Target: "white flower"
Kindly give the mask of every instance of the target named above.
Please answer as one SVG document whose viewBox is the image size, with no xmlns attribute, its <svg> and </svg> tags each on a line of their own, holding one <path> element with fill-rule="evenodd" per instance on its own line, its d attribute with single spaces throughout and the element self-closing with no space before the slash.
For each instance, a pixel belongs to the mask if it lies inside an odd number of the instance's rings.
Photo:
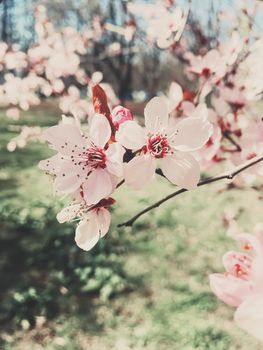
<svg viewBox="0 0 263 350">
<path fill-rule="evenodd" d="M 143 128 L 133 121 L 127 121 L 121 125 L 116 135 L 116 139 L 125 147 L 134 151 L 139 151 L 139 155 L 134 157 L 129 163 L 125 164 L 124 171 L 125 182 L 134 189 L 141 189 L 147 185 L 153 178 L 155 174 L 156 164 L 158 159 L 162 171 L 168 180 L 177 185 L 188 190 L 196 187 L 200 177 L 200 173 L 199 164 L 189 152 L 199 149 L 207 142 L 212 133 L 212 125 L 202 115 L 183 119 L 174 126 L 168 126 L 169 118 L 167 104 L 163 98 L 155 97 L 146 105 L 145 112 L 145 128 Z"/>
</svg>

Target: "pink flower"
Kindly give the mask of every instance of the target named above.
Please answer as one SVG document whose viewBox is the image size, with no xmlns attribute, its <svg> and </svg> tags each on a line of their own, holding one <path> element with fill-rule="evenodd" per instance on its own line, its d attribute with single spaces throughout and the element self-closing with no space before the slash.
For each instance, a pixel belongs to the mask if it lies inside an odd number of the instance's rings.
<svg viewBox="0 0 263 350">
<path fill-rule="evenodd" d="M 90 250 L 94 247 L 101 237 L 104 237 L 107 233 L 109 229 L 111 219 L 110 214 L 108 210 L 104 208 L 96 208 L 91 210 L 87 216 L 81 221 L 77 227 L 76 231 L 75 240 L 77 245 L 82 249 L 86 251 Z"/>
<path fill-rule="evenodd" d="M 238 57 L 244 46 L 244 43 L 239 34 L 237 31 L 233 31 L 231 37 L 227 42 L 223 43 L 219 46 L 220 53 L 223 59 L 227 65 L 233 65 L 236 61 Z"/>
<path fill-rule="evenodd" d="M 99 114 L 95 114 L 90 123 L 89 134 L 85 135 L 77 125 L 67 124 L 61 124 L 47 129 L 43 134 L 43 138 L 51 144 L 52 148 L 59 153 L 46 160 L 41 161 L 39 165 L 41 169 L 48 171 L 56 175 L 54 186 L 57 191 L 65 193 L 72 193 L 82 188 L 84 199 L 89 206 L 97 203 L 102 199 L 110 195 L 114 190 L 116 186 L 118 177 L 122 176 L 122 165 L 123 149 L 119 144 L 115 143 L 109 145 L 108 142 L 111 136 L 111 128 L 105 116 Z"/>
<path fill-rule="evenodd" d="M 184 13 L 181 8 L 177 6 L 175 9 L 171 7 L 164 5 L 160 3 L 154 4 L 128 3 L 128 11 L 137 16 L 143 17 L 147 22 L 147 36 L 150 43 L 155 42 L 160 48 L 167 49 L 181 38 L 182 33 L 185 27 L 188 16 L 188 9 Z"/>
<path fill-rule="evenodd" d="M 236 153 L 232 155 L 231 160 L 235 165 L 239 165 L 243 162 L 254 158 L 263 154 L 263 125 L 262 121 L 253 121 L 251 120 L 247 126 L 242 128 L 242 134 L 238 142 L 241 148 L 241 152 Z M 248 183 L 251 183 L 260 176 L 261 178 L 263 175 L 263 166 L 260 162 L 252 167 L 245 173 L 240 175 L 239 179 L 241 179 Z"/>
<path fill-rule="evenodd" d="M 115 202 L 112 198 L 102 200 L 98 205 L 93 207 L 87 206 L 83 200 L 79 203 L 73 204 L 67 207 L 60 211 L 57 215 L 57 220 L 61 223 L 67 222 L 77 218 L 81 219 L 76 229 L 75 239 L 77 246 L 86 251 L 90 250 L 94 247 L 101 237 L 104 237 L 107 233 L 109 229 L 111 218 L 110 213 L 107 208 Z"/>
<path fill-rule="evenodd" d="M 242 243 L 246 251 L 251 251 L 254 255 L 250 255 L 233 251 L 227 252 L 223 257 L 223 263 L 226 270 L 226 274 L 217 274 L 217 273 L 210 275 L 210 285 L 212 290 L 220 300 L 229 305 L 237 307 L 235 315 L 235 320 L 240 327 L 257 338 L 263 340 L 262 323 L 263 325 L 263 240 L 259 237 L 248 234 L 239 234 L 238 238 Z"/>
<path fill-rule="evenodd" d="M 155 97 L 146 105 L 145 112 L 145 128 L 143 128 L 134 121 L 127 121 L 120 125 L 119 130 L 116 134 L 116 139 L 126 148 L 136 151 L 140 154 L 134 157 L 129 163 L 125 164 L 124 171 L 125 182 L 134 189 L 142 189 L 154 178 L 157 162 L 159 162 L 163 173 L 171 182 L 181 187 L 188 189 L 192 189 L 196 187 L 199 180 L 200 174 L 199 164 L 189 152 L 199 149 L 205 144 L 211 135 L 212 131 L 212 126 L 207 120 L 201 117 L 186 118 L 180 121 L 174 126 L 168 126 L 169 119 L 168 110 L 168 106 L 164 99 L 159 97 Z"/>
<path fill-rule="evenodd" d="M 214 49 L 213 49 L 209 51 L 203 56 L 195 56 L 190 52 L 186 52 L 185 56 L 190 62 L 190 71 L 197 74 L 205 79 L 209 79 L 210 77 L 215 76 L 214 82 L 218 79 L 223 77 L 226 72 L 227 66 L 224 60 L 221 56 L 218 50 Z"/>
<path fill-rule="evenodd" d="M 122 106 L 117 106 L 112 110 L 111 115 L 111 117 L 115 128 L 116 128 L 117 131 L 120 125 L 121 124 L 129 120 L 132 120 L 133 118 L 131 111 L 129 109 L 125 108 Z"/>
</svg>

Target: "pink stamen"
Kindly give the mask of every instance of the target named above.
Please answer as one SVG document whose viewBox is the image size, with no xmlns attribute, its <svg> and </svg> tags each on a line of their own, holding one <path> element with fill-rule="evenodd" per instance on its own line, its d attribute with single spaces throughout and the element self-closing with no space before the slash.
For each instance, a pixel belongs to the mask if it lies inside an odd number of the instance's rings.
<svg viewBox="0 0 263 350">
<path fill-rule="evenodd" d="M 99 168 L 105 168 L 106 166 L 106 155 L 103 149 L 96 147 L 91 147 L 84 153 L 86 158 L 86 164 L 90 167 L 94 169 Z"/>
<path fill-rule="evenodd" d="M 159 135 L 154 135 L 150 137 L 149 137 L 147 146 L 148 150 L 151 154 L 153 156 L 156 158 L 162 158 L 171 153 L 171 149 L 169 145 L 168 140 L 166 135 L 161 135 L 157 134 Z"/>
</svg>

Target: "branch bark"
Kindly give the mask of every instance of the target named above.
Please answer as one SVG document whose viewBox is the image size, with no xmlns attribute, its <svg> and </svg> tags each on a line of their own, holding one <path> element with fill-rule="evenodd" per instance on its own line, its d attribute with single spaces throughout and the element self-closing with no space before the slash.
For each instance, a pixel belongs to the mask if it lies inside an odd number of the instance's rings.
<svg viewBox="0 0 263 350">
<path fill-rule="evenodd" d="M 226 173 L 224 173 L 214 177 L 208 178 L 204 180 L 199 182 L 197 186 L 199 187 L 215 182 L 226 179 L 227 180 L 233 180 L 235 176 L 239 174 L 249 168 L 263 161 L 263 156 L 260 156 L 248 161 L 235 168 L 231 171 Z M 118 225 L 118 227 L 128 226 L 132 226 L 137 219 L 148 212 L 154 209 L 159 207 L 160 205 L 173 198 L 187 191 L 186 189 L 180 189 L 176 191 L 158 201 L 147 207 L 138 213 L 130 219 L 127 221 Z"/>
</svg>

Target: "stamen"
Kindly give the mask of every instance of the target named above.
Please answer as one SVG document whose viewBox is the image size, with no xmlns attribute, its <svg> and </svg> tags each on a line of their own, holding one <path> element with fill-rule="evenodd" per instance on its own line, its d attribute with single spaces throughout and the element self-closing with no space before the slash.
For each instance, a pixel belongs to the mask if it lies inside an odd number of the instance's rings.
<svg viewBox="0 0 263 350">
<path fill-rule="evenodd" d="M 85 149 L 86 150 L 82 152 L 84 153 L 80 153 L 77 155 L 71 155 L 71 160 L 77 167 L 77 165 L 82 166 L 82 170 L 88 169 L 87 170 L 87 172 L 92 171 L 92 169 L 103 168 L 107 167 L 106 166 L 106 155 L 103 149 L 99 148 L 92 144 L 91 144 L 89 148 Z"/>
<path fill-rule="evenodd" d="M 150 136 L 148 139 L 148 144 L 147 146 L 148 150 L 151 154 L 153 156 L 156 158 L 162 158 L 171 153 L 171 149 L 168 142 L 167 137 L 166 135 L 157 134 Z"/>
</svg>

